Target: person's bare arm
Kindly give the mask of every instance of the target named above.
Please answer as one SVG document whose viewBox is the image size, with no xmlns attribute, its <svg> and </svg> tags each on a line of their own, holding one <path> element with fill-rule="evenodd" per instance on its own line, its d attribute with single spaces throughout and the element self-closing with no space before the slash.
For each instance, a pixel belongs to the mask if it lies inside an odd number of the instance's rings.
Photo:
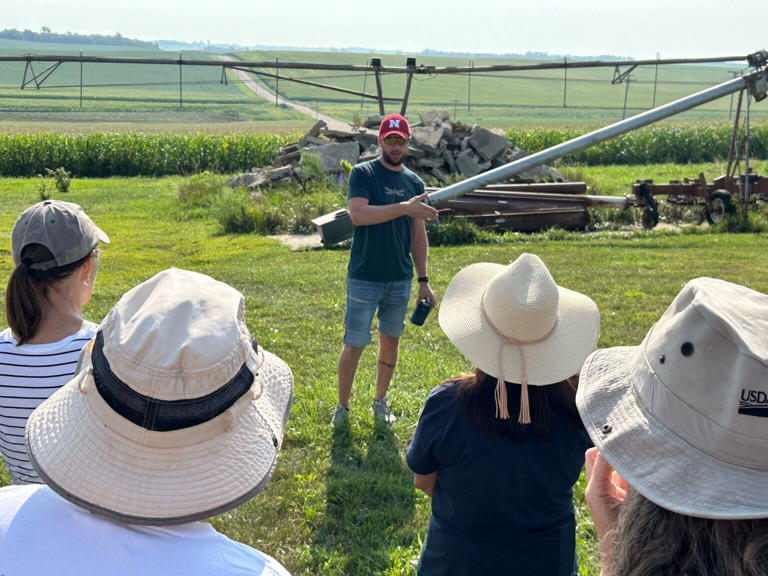
<svg viewBox="0 0 768 576">
<path fill-rule="evenodd" d="M 388 205 L 370 205 L 368 199 L 360 197 L 356 197 L 348 199 L 348 209 L 352 223 L 356 226 L 374 225 L 406 215 L 416 219 L 431 220 L 437 217 L 437 210 L 422 202 L 428 193 L 425 193 L 400 203 Z"/>
<path fill-rule="evenodd" d="M 414 486 L 418 489 L 422 491 L 426 494 L 431 498 L 433 496 L 434 490 L 435 485 L 437 477 L 437 471 L 433 472 L 433 473 L 425 475 L 418 474 L 414 474 Z"/>
<path fill-rule="evenodd" d="M 613 470 L 610 464 L 600 453 L 597 448 L 590 448 L 585 455 L 585 470 L 588 484 L 585 490 L 585 499 L 592 517 L 593 523 L 598 540 L 601 557 L 601 576 L 614 576 L 613 567 L 614 546 L 611 532 L 617 527 L 619 511 L 627 496 L 628 484 L 620 475 Z"/>
<path fill-rule="evenodd" d="M 412 223 L 411 240 L 411 250 L 415 269 L 418 277 L 427 277 L 428 241 L 424 219 L 414 219 Z M 429 299 L 433 308 L 437 303 L 437 298 L 428 283 L 424 282 L 419 282 L 418 289 L 418 300 Z"/>
</svg>

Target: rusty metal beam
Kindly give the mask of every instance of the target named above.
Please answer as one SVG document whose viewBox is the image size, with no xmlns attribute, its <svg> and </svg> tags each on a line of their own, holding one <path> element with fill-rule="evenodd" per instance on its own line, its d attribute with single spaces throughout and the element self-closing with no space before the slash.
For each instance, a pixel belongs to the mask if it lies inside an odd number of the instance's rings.
<svg viewBox="0 0 768 576">
<path fill-rule="evenodd" d="M 21 90 L 24 90 L 26 86 L 33 82 L 35 83 L 36 89 L 40 89 L 43 84 L 62 63 L 62 61 L 56 62 L 38 74 L 34 70 L 31 61 L 26 64 L 24 75 L 21 86 Z M 28 82 L 26 79 L 28 69 L 32 72 L 32 77 Z"/>
<path fill-rule="evenodd" d="M 738 136 L 738 131 L 740 115 L 744 92 L 744 89 L 739 91 L 739 95 L 736 112 L 732 134 L 729 150 L 726 172 L 726 176 L 732 176 L 731 169 L 733 165 L 736 148 L 736 143 Z"/>
<path fill-rule="evenodd" d="M 237 70 L 247 72 L 252 74 L 271 78 L 330 90 L 371 99 L 379 100 L 379 96 L 333 86 L 285 76 L 279 76 L 273 73 L 258 71 L 242 68 L 238 66 L 227 66 L 233 70 Z M 391 101 L 400 102 L 401 98 L 385 97 L 384 101 Z M 284 67 L 281 63 L 279 67 Z"/>
<path fill-rule="evenodd" d="M 407 76 L 405 89 L 400 112 L 401 116 L 405 116 L 413 75 L 413 71 L 407 75 Z M 415 65 L 416 63 L 415 58 L 407 58 L 407 67 L 415 70 Z"/>
<path fill-rule="evenodd" d="M 566 63 L 558 61 L 529 64 L 518 64 L 463 67 L 443 67 L 419 65 L 412 69 L 406 66 L 386 66 L 327 64 L 292 62 L 279 63 L 281 69 L 316 70 L 357 72 L 361 73 L 374 71 L 378 69 L 380 73 L 419 74 L 457 74 L 560 69 L 567 65 L 568 69 L 628 66 L 730 62 L 739 62 L 755 56 L 751 54 L 710 58 L 664 59 L 621 61 L 598 60 L 577 62 L 570 61 Z M 24 55 L 20 56 L 0 56 L 0 62 L 73 62 L 96 63 L 141 64 L 230 67 L 257 68 L 275 69 L 275 61 L 234 61 L 230 63 L 213 60 L 191 60 L 152 58 L 129 58 L 59 55 Z"/>
<path fill-rule="evenodd" d="M 622 72 L 619 65 L 615 66 L 614 73 L 611 83 L 613 85 L 619 84 L 625 81 L 629 81 L 629 78 L 632 72 L 639 66 L 636 64 L 630 66 L 626 70 Z"/>
</svg>

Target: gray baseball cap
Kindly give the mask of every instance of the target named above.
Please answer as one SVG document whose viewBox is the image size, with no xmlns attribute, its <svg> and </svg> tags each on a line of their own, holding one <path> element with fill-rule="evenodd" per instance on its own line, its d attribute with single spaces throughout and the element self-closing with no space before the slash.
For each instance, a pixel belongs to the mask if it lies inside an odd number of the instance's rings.
<svg viewBox="0 0 768 576">
<path fill-rule="evenodd" d="M 43 270 L 64 266 L 82 259 L 97 247 L 99 241 L 109 244 L 109 238 L 101 229 L 96 226 L 79 205 L 69 202 L 54 200 L 45 200 L 30 207 L 19 216 L 12 231 L 12 255 L 14 263 L 18 266 L 22 261 L 21 254 L 25 247 L 32 244 L 39 244 L 47 248 L 53 255 L 53 259 L 29 263 L 29 268 Z"/>
</svg>

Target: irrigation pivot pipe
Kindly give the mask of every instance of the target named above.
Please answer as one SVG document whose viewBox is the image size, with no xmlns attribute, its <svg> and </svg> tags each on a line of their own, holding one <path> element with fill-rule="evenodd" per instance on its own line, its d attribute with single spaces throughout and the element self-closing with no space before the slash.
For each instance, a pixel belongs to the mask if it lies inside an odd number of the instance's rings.
<svg viewBox="0 0 768 576">
<path fill-rule="evenodd" d="M 750 85 L 767 73 L 764 64 L 760 69 L 689 96 L 650 110 L 538 152 L 431 193 L 427 197 L 427 203 L 432 204 L 452 199 L 474 190 L 547 163 L 571 153 L 576 152 L 650 124 L 709 102 L 738 91 Z"/>
</svg>

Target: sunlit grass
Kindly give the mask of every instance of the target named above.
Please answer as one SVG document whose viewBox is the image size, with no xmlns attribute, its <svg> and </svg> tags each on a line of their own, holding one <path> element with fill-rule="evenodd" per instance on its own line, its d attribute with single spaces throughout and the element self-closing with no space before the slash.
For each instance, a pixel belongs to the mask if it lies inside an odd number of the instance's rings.
<svg viewBox="0 0 768 576">
<path fill-rule="evenodd" d="M 348 250 L 316 250 L 292 252 L 275 241 L 253 235 L 220 235 L 215 222 L 181 206 L 176 198 L 180 178 L 75 179 L 65 200 L 79 202 L 113 240 L 104 250 L 94 298 L 85 311 L 90 320 L 99 321 L 126 290 L 170 265 L 200 271 L 232 284 L 246 296 L 247 323 L 260 343 L 286 360 L 295 374 L 295 399 L 279 464 L 269 487 L 250 502 L 211 521 L 223 533 L 274 555 L 295 575 L 413 575 L 409 562 L 417 557 L 429 516 L 429 500 L 413 488 L 403 457 L 426 395 L 438 382 L 471 368 L 441 332 L 434 313 L 420 329 L 409 324 L 402 340 L 401 355 L 389 398 L 399 419 L 390 431 L 375 427 L 370 409 L 377 358 L 371 349 L 364 354 L 352 396 L 350 428 L 334 436 L 327 423 L 336 400 L 336 363 L 341 344 Z M 768 235 L 680 234 L 666 231 L 584 234 L 556 231 L 534 235 L 508 234 L 499 245 L 432 248 L 428 272 L 439 297 L 459 268 L 478 261 L 508 263 L 524 252 L 536 253 L 545 261 L 558 283 L 591 296 L 599 306 L 603 325 L 599 346 L 636 345 L 686 281 L 702 275 L 724 278 L 768 293 Z M 37 182 L 32 179 L 0 179 L 0 277 L 7 278 L 11 271 L 10 232 L 18 213 L 37 200 Z M 576 489 L 579 552 L 582 574 L 598 575 L 594 537 L 583 502 L 583 479 Z M 10 479 L 0 475 L 0 485 Z"/>
</svg>

